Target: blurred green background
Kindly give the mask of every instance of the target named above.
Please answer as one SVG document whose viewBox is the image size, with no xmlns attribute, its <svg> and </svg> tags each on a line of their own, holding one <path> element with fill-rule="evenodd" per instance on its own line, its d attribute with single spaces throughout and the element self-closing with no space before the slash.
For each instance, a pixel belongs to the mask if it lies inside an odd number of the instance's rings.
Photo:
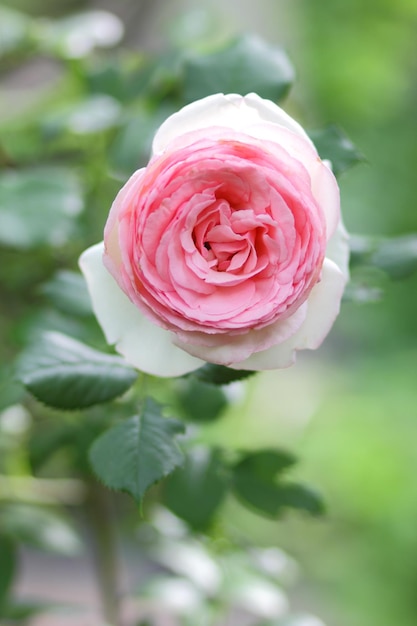
<svg viewBox="0 0 417 626">
<path fill-rule="evenodd" d="M 380 300 L 362 304 L 346 302 L 330 338 L 320 352 L 300 357 L 295 369 L 261 375 L 247 385 L 246 397 L 220 422 L 204 430 L 205 441 L 229 440 L 235 447 L 271 443 L 294 448 L 301 458 L 300 472 L 327 495 L 328 515 L 323 521 L 302 520 L 292 515 L 280 523 L 261 522 L 230 501 L 223 516 L 233 532 L 248 535 L 263 544 L 277 544 L 297 558 L 303 571 L 302 583 L 294 592 L 295 601 L 315 607 L 329 626 L 414 626 L 417 622 L 417 391 L 417 274 L 391 283 L 382 276 L 371 277 L 384 289 Z M 341 177 L 342 211 L 350 233 L 400 235 L 417 231 L 416 189 L 417 143 L 417 7 L 415 0 L 321 0 L 276 0 L 203 2 L 112 0 L 87 3 L 82 0 L 12 0 L 8 5 L 33 15 L 56 16 L 84 8 L 106 9 L 120 16 L 126 25 L 126 45 L 133 49 L 160 51 L 168 40 L 182 47 L 210 47 L 236 33 L 255 32 L 273 44 L 283 45 L 296 68 L 297 80 L 284 107 L 311 130 L 332 122 L 343 128 L 367 160 Z M 41 106 L 44 92 L 59 84 L 59 66 L 44 59 L 31 59 L 30 53 L 22 66 L 12 57 L 2 67 L 0 105 L 4 138 L 0 162 L 8 166 L 12 125 Z M 16 288 L 27 291 L 26 305 L 36 299 L 30 288 L 51 265 L 50 255 L 40 248 L 35 263 L 30 253 L 5 250 L 0 271 L 2 282 L 1 337 L 3 357 L 14 354 L 29 326 L 14 328 L 9 315 L 21 313 Z M 108 208 L 107 198 L 120 186 L 120 180 L 95 180 L 97 172 L 89 171 L 91 202 L 84 217 L 86 243 L 98 241 Z M 76 237 L 62 250 L 55 248 L 54 264 L 74 267 L 80 244 Z M 36 153 L 36 137 L 28 133 L 24 144 L 13 148 L 20 158 Z M 67 93 L 73 97 L 75 85 L 60 85 L 54 96 L 60 112 Z M 1 32 L 0 49 L 4 50 L 19 33 L 10 26 Z M 110 101 L 102 102 L 103 117 L 115 114 Z M 52 134 L 61 121 L 51 114 L 49 130 Z M 14 262 L 23 255 L 23 270 Z M 39 328 L 31 320 L 30 333 Z M 51 322 L 43 316 L 40 326 Z"/>
</svg>

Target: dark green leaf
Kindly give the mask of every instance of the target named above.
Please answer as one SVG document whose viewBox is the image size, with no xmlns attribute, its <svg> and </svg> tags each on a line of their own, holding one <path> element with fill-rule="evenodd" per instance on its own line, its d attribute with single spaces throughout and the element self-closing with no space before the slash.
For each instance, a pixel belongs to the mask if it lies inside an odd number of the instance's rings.
<svg viewBox="0 0 417 626">
<path fill-rule="evenodd" d="M 1 615 L 1 609 L 6 602 L 8 597 L 8 593 L 14 577 L 16 568 L 16 550 L 15 543 L 8 535 L 0 534 L 0 617 Z"/>
<path fill-rule="evenodd" d="M 41 286 L 40 290 L 42 294 L 46 296 L 51 303 L 56 307 L 67 314 L 81 316 L 92 315 L 91 301 L 88 292 L 85 281 L 80 273 L 64 270 L 60 270 L 55 274 L 51 280 Z"/>
<path fill-rule="evenodd" d="M 305 510 L 312 514 L 319 514 L 323 508 L 320 498 L 311 490 L 301 485 L 282 482 L 279 474 L 295 463 L 295 457 L 285 452 L 274 450 L 263 450 L 245 456 L 239 463 L 232 468 L 233 474 L 233 489 L 237 497 L 246 505 L 260 513 L 274 518 L 281 513 L 284 508 L 293 508 Z"/>
<path fill-rule="evenodd" d="M 256 373 L 256 372 L 248 370 L 238 370 L 219 365 L 207 363 L 192 374 L 192 376 L 204 382 L 219 385 L 225 385 L 240 380 L 246 379 Z"/>
<path fill-rule="evenodd" d="M 325 507 L 323 499 L 320 494 L 310 487 L 301 484 L 289 483 L 279 484 L 279 494 L 281 501 L 281 507 L 284 507 L 296 509 L 304 511 L 313 515 L 321 515 L 325 512 Z"/>
<path fill-rule="evenodd" d="M 121 358 L 103 353 L 93 349 L 80 342 L 58 332 L 50 332 L 45 334 L 22 354 L 19 360 L 17 370 L 19 379 L 39 400 L 52 407 L 63 409 L 75 409 L 87 407 L 113 399 L 125 392 L 136 381 L 137 373 Z"/>
<path fill-rule="evenodd" d="M 250 35 L 242 35 L 225 48 L 210 54 L 199 56 L 193 56 L 185 60 L 184 69 L 184 96 L 187 102 L 191 102 L 200 98 L 219 92 L 245 94 L 255 91 L 259 96 L 276 101 L 282 99 L 288 91 L 294 79 L 294 71 L 285 53 L 279 48 L 270 45 L 256 36 Z"/>
<path fill-rule="evenodd" d="M 257 476 L 261 479 L 266 481 L 270 481 L 274 479 L 278 473 L 281 473 L 296 463 L 296 458 L 290 453 L 279 450 L 269 449 L 246 454 L 235 467 L 238 471 L 247 471 Z"/>
<path fill-rule="evenodd" d="M 62 515 L 48 508 L 17 504 L 9 504 L 3 506 L 0 512 L 0 525 L 7 533 L 18 541 L 42 549 L 64 555 L 71 556 L 79 553 L 82 548 L 82 543 L 72 524 Z"/>
<path fill-rule="evenodd" d="M 193 377 L 189 377 L 185 380 L 179 381 L 178 401 L 187 418 L 192 421 L 201 422 L 211 421 L 219 417 L 228 404 L 224 391 L 220 388 L 200 381 Z"/>
<path fill-rule="evenodd" d="M 90 452 L 90 460 L 94 471 L 98 477 L 108 488 L 129 492 L 139 503 L 149 487 L 169 474 L 183 462 L 183 455 L 173 437 L 184 432 L 184 425 L 179 421 L 169 418 L 164 418 L 161 413 L 161 407 L 148 397 L 141 413 L 119 423 L 99 437 L 94 443 Z"/>
<path fill-rule="evenodd" d="M 262 513 L 272 516 L 277 515 L 281 507 L 281 503 L 279 493 L 279 488 L 276 481 L 276 475 L 295 463 L 295 458 L 291 455 L 285 452 L 270 450 L 264 450 L 262 451 L 253 453 L 246 456 L 233 468 L 233 489 L 238 498 L 246 504 Z"/>
<path fill-rule="evenodd" d="M 321 158 L 331 160 L 333 173 L 337 176 L 357 163 L 366 160 L 363 156 L 341 130 L 334 126 L 330 126 L 324 129 L 309 132 L 310 137 L 314 143 Z"/>
<path fill-rule="evenodd" d="M 0 175 L 0 243 L 8 246 L 25 249 L 47 244 L 56 247 L 64 245 L 74 233 L 75 224 L 74 220 L 83 208 L 83 200 L 78 179 L 71 171 L 60 168 L 48 168 L 44 167 L 22 171 L 8 171 Z"/>
<path fill-rule="evenodd" d="M 228 482 L 224 465 L 219 451 L 198 447 L 187 452 L 184 466 L 174 471 L 164 484 L 164 504 L 176 515 L 184 520 L 193 528 L 197 530 L 206 530 L 212 521 L 227 492 Z"/>
</svg>

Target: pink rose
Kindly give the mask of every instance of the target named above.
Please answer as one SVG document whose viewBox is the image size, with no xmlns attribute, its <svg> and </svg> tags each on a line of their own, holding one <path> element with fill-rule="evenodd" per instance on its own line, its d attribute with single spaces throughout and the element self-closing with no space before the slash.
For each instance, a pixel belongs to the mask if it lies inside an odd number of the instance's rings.
<svg viewBox="0 0 417 626">
<path fill-rule="evenodd" d="M 217 94 L 192 103 L 167 119 L 158 130 L 153 141 L 153 154 L 148 166 L 135 172 L 116 197 L 104 231 L 104 242 L 86 250 L 80 260 L 98 320 L 108 340 L 136 368 L 160 376 L 177 376 L 196 369 L 207 361 L 241 369 L 259 370 L 286 367 L 294 361 L 295 350 L 318 347 L 328 333 L 339 310 L 340 302 L 348 274 L 348 244 L 340 216 L 338 187 L 329 165 L 321 161 L 314 146 L 302 128 L 278 106 L 253 94 L 245 96 Z"/>
</svg>

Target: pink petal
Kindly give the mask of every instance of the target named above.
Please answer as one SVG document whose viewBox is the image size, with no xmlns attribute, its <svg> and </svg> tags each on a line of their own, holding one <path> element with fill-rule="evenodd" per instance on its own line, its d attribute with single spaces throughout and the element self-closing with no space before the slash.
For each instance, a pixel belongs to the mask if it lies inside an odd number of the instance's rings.
<svg viewBox="0 0 417 626">
<path fill-rule="evenodd" d="M 87 283 L 95 314 L 109 344 L 116 344 L 116 350 L 125 357 L 128 362 L 143 372 L 163 377 L 179 376 L 199 368 L 204 362 L 192 356 L 174 345 L 172 334 L 149 321 L 129 300 L 103 265 L 102 259 L 105 246 L 101 243 L 87 249 L 80 257 L 79 264 Z"/>
</svg>

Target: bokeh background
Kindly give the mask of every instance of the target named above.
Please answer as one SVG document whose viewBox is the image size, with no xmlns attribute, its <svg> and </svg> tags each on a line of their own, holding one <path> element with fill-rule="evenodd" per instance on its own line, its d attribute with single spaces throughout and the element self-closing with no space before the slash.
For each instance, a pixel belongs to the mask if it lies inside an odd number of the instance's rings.
<svg viewBox="0 0 417 626">
<path fill-rule="evenodd" d="M 238 447 L 274 444 L 293 449 L 301 456 L 300 472 L 326 494 L 328 510 L 325 519 L 313 521 L 292 514 L 280 523 L 262 522 L 230 501 L 224 512 L 225 523 L 234 531 L 264 545 L 279 545 L 299 562 L 303 576 L 293 595 L 296 602 L 309 603 L 329 626 L 415 626 L 417 619 L 417 356 L 417 274 L 392 283 L 383 276 L 371 276 L 381 290 L 380 298 L 368 303 L 346 302 L 330 338 L 320 352 L 300 357 L 296 366 L 283 372 L 261 374 L 247 385 L 246 395 L 223 420 L 205 429 L 203 439 L 212 442 L 227 440 Z M 34 15 L 55 16 L 86 8 L 106 9 L 121 17 L 126 27 L 124 46 L 154 52 L 164 49 L 167 41 L 193 46 L 201 42 L 216 44 L 239 32 L 251 32 L 285 48 L 297 71 L 297 81 L 284 106 L 310 130 L 333 122 L 343 129 L 367 159 L 340 179 L 344 219 L 349 232 L 360 234 L 400 235 L 417 231 L 416 179 L 417 156 L 417 5 L 414 0 L 321 0 L 258 0 L 188 1 L 170 0 L 127 0 L 86 2 L 82 0 L 12 0 L 1 3 Z M 36 106 L 45 91 L 53 89 L 59 78 L 59 68 L 45 58 L 27 59 L 23 65 L 7 64 L 1 74 L 0 114 L 3 129 L 19 115 Z M 2 355 L 6 359 L 14 353 L 18 339 L 10 337 L 10 309 L 2 302 Z M 95 218 L 90 213 L 91 231 L 99 236 L 107 206 Z M 34 281 L 44 260 L 39 258 L 33 264 Z M 6 280 L 2 299 L 10 292 Z M 14 261 L 6 255 L 5 264 Z"/>
</svg>

